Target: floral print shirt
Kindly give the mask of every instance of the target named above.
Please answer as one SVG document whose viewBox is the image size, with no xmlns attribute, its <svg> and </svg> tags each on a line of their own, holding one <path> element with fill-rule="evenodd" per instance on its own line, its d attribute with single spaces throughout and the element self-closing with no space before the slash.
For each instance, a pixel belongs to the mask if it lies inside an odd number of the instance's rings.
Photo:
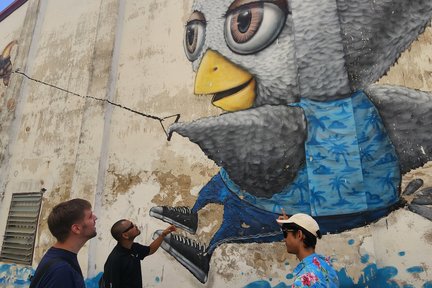
<svg viewBox="0 0 432 288">
<path fill-rule="evenodd" d="M 294 270 L 295 280 L 291 287 L 293 288 L 302 287 L 339 287 L 339 282 L 338 277 L 336 272 L 331 265 L 329 259 L 322 256 L 314 253 L 303 259 L 297 266 Z"/>
</svg>

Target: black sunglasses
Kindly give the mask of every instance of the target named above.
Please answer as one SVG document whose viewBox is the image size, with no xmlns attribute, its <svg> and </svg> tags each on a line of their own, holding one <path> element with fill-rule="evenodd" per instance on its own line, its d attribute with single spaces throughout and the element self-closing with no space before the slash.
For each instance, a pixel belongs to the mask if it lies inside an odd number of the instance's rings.
<svg viewBox="0 0 432 288">
<path fill-rule="evenodd" d="M 135 224 L 131 222 L 130 226 L 127 226 L 129 227 L 125 229 L 122 233 L 126 233 L 127 232 L 136 226 L 135 225 Z"/>
<path fill-rule="evenodd" d="M 290 229 L 282 228 L 283 236 L 285 239 L 287 237 L 288 233 L 289 232 L 293 232 L 296 230 Z"/>
</svg>

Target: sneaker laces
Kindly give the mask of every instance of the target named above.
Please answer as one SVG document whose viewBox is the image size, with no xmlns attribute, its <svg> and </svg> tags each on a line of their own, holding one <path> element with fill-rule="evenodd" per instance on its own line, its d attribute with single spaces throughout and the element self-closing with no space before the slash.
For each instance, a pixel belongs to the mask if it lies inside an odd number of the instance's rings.
<svg viewBox="0 0 432 288">
<path fill-rule="evenodd" d="M 166 206 L 166 209 L 167 207 L 168 211 L 173 212 L 177 212 L 183 214 L 191 214 L 191 209 L 188 207 L 184 206 L 174 207 L 170 207 Z"/>
<path fill-rule="evenodd" d="M 199 242 L 184 236 L 177 234 L 171 234 L 172 237 L 177 241 L 182 243 L 186 245 L 194 248 L 198 250 L 200 255 L 206 255 L 206 249 L 205 245 Z"/>
</svg>

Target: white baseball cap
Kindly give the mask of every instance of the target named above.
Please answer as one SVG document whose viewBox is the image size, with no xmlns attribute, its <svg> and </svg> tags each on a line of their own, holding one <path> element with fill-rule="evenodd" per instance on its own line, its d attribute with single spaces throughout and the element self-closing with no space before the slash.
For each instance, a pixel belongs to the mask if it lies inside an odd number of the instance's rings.
<svg viewBox="0 0 432 288">
<path fill-rule="evenodd" d="M 292 223 L 297 225 L 301 227 L 309 232 L 313 235 L 318 238 L 321 238 L 321 234 L 319 230 L 319 226 L 317 222 L 309 215 L 302 213 L 298 213 L 293 215 L 287 219 L 277 219 L 276 221 L 280 224 L 287 224 Z"/>
</svg>

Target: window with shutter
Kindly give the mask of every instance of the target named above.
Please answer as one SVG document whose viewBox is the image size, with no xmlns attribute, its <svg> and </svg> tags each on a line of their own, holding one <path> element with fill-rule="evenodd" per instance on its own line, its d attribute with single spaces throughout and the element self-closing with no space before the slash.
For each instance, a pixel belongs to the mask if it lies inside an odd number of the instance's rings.
<svg viewBox="0 0 432 288">
<path fill-rule="evenodd" d="M 38 192 L 34 193 L 16 193 L 12 195 L 12 198 L 1 251 L 0 260 L 6 262 L 11 262 L 21 264 L 31 265 L 33 256 L 34 246 L 42 198 L 42 192 Z"/>
</svg>

